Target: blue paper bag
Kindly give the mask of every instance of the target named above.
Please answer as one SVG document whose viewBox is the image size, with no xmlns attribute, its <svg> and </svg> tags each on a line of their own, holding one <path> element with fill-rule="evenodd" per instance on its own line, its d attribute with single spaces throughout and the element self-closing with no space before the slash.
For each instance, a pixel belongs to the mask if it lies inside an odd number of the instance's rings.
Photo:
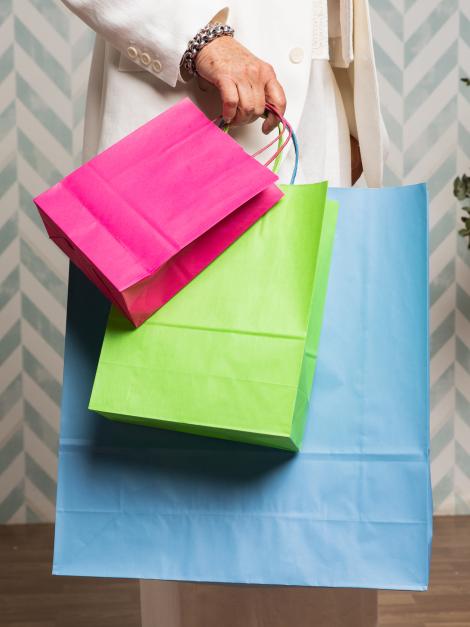
<svg viewBox="0 0 470 627">
<path fill-rule="evenodd" d="M 71 267 L 64 375 L 54 567 L 55 574 L 218 582 L 425 590 L 428 578 L 432 515 L 429 474 L 427 200 L 426 187 L 419 185 L 401 188 L 330 190 L 340 207 L 316 376 L 304 444 L 299 454 L 110 422 L 86 410 L 109 308 L 103 297 L 76 269 Z"/>
</svg>

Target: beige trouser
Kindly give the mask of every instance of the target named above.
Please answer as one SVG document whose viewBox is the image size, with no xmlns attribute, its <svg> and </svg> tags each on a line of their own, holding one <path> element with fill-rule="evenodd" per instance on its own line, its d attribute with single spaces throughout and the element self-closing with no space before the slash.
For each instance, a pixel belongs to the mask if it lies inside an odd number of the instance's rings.
<svg viewBox="0 0 470 627">
<path fill-rule="evenodd" d="M 141 592 L 142 627 L 377 627 L 377 590 L 284 587 L 199 584 L 147 581 L 141 581 Z"/>
</svg>

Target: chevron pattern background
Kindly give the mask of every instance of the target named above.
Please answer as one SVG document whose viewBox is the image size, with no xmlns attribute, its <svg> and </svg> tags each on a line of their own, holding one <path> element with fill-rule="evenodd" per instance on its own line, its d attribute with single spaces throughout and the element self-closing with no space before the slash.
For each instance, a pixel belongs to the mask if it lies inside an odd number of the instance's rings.
<svg viewBox="0 0 470 627">
<path fill-rule="evenodd" d="M 52 520 L 54 516 L 56 462 L 65 320 L 67 264 L 62 254 L 49 243 L 30 199 L 79 164 L 83 125 L 84 102 L 93 36 L 84 25 L 72 17 L 60 3 L 53 0 L 3 0 L 0 4 L 0 390 L 0 522 L 28 522 Z"/>
<path fill-rule="evenodd" d="M 470 3 L 465 0 L 413 0 L 371 0 L 376 52 L 385 122 L 391 138 L 391 150 L 386 173 L 386 185 L 429 181 L 430 201 L 431 397 L 431 444 L 433 489 L 436 512 L 470 514 L 470 251 L 466 250 L 463 240 L 456 235 L 458 208 L 451 193 L 453 179 L 457 173 L 469 172 L 470 163 L 470 89 L 458 80 L 463 76 L 470 76 Z"/>
<path fill-rule="evenodd" d="M 0 4 L 0 523 L 46 521 L 54 518 L 56 463 L 65 320 L 67 263 L 61 253 L 48 242 L 30 199 L 79 164 L 87 77 L 94 35 L 56 0 L 2 0 Z M 470 513 L 470 254 L 456 235 L 458 209 L 451 192 L 453 178 L 470 167 L 470 89 L 458 83 L 461 76 L 470 76 L 470 2 L 460 0 L 370 0 L 384 113 L 392 144 L 386 172 L 386 184 L 393 185 L 429 180 L 431 201 L 431 382 L 433 482 L 436 510 L 440 513 Z"/>
</svg>

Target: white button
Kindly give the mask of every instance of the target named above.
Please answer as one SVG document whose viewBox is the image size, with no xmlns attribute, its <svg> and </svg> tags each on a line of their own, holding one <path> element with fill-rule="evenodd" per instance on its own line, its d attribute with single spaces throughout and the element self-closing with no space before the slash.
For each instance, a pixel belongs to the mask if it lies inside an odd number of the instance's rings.
<svg viewBox="0 0 470 627">
<path fill-rule="evenodd" d="M 157 73 L 161 72 L 162 68 L 162 66 L 161 62 L 157 59 L 155 59 L 152 64 L 152 70 Z"/>
<path fill-rule="evenodd" d="M 149 54 L 145 52 L 140 55 L 140 60 L 142 64 L 146 66 L 150 64 L 151 60 L 151 58 Z"/>
<path fill-rule="evenodd" d="M 291 62 L 296 64 L 301 63 L 304 57 L 304 52 L 302 48 L 298 47 L 291 49 L 289 56 Z"/>
<path fill-rule="evenodd" d="M 138 52 L 136 48 L 134 46 L 130 46 L 127 50 L 127 55 L 128 53 L 129 58 L 134 59 L 138 56 Z"/>
</svg>

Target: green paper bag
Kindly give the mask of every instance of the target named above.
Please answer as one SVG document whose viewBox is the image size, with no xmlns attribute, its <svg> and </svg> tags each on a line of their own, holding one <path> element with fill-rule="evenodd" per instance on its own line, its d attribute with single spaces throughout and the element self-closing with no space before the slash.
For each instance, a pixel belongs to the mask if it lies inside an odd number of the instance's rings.
<svg viewBox="0 0 470 627">
<path fill-rule="evenodd" d="M 93 410 L 111 419 L 297 451 L 301 444 L 317 355 L 337 214 L 337 203 L 326 201 L 327 183 L 312 185 L 286 185 L 284 198 L 169 302 L 136 330 L 115 307 L 111 310 L 89 406 Z"/>
</svg>

